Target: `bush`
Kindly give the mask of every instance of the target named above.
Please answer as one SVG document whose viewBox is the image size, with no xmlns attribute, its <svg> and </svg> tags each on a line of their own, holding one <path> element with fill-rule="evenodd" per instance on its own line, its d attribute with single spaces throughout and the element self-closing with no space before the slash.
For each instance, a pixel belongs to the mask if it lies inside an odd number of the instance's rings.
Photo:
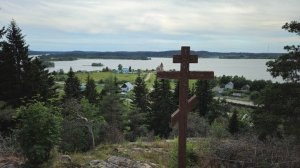
<svg viewBox="0 0 300 168">
<path fill-rule="evenodd" d="M 210 130 L 210 126 L 208 122 L 205 118 L 201 117 L 198 113 L 191 112 L 193 113 L 189 113 L 188 117 L 187 126 L 187 137 L 206 137 L 208 134 Z M 173 137 L 178 136 L 178 124 L 176 124 L 175 128 L 174 126 L 170 135 L 170 137 Z"/>
<path fill-rule="evenodd" d="M 220 118 L 222 117 L 215 119 L 212 124 L 211 127 L 211 136 L 218 139 L 224 138 L 228 136 L 229 134 L 229 133 L 226 128 L 227 128 L 227 120 L 224 118 Z"/>
<path fill-rule="evenodd" d="M 19 140 L 21 148 L 24 154 L 28 160 L 27 164 L 32 166 L 33 165 L 38 165 L 49 159 L 51 150 L 59 141 L 60 132 L 61 128 L 60 124 L 61 122 L 61 117 L 55 108 L 45 106 L 45 104 L 40 102 L 35 102 L 35 103 L 20 107 L 17 111 L 19 117 L 21 121 L 21 129 L 19 135 Z"/>
<path fill-rule="evenodd" d="M 74 121 L 64 120 L 62 126 L 63 124 L 63 129 L 61 138 L 60 149 L 61 150 L 64 152 L 73 152 L 77 151 L 81 152 L 88 151 L 90 148 L 91 147 L 88 130 L 84 127 L 79 125 L 78 122 L 79 121 Z"/>
<path fill-rule="evenodd" d="M 196 165 L 197 163 L 197 155 L 195 151 L 195 147 L 192 143 L 187 141 L 186 148 L 186 166 L 188 167 L 192 167 Z M 177 168 L 178 162 L 178 139 L 175 139 L 175 141 L 172 146 L 172 150 L 170 156 L 169 167 L 173 168 Z"/>
</svg>

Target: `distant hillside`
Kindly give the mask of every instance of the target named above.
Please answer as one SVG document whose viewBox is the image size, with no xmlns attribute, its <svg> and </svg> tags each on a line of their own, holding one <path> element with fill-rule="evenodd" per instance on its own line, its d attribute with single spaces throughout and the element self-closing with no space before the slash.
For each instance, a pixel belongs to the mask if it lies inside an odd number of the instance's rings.
<svg viewBox="0 0 300 168">
<path fill-rule="evenodd" d="M 141 51 L 129 52 L 125 51 L 109 52 L 86 51 L 69 51 L 65 52 L 59 51 L 29 51 L 29 55 L 41 55 L 41 58 L 47 60 L 75 60 L 79 58 L 87 58 L 92 59 L 96 58 L 107 59 L 128 59 L 145 60 L 150 58 L 148 57 L 171 57 L 176 54 L 180 54 L 180 51 L 161 51 L 157 52 L 151 51 Z M 277 58 L 282 53 L 245 53 L 239 52 L 241 53 L 233 52 L 227 53 L 219 52 L 197 51 L 191 51 L 191 53 L 203 58 L 212 58 L 235 59 L 264 59 Z"/>
</svg>

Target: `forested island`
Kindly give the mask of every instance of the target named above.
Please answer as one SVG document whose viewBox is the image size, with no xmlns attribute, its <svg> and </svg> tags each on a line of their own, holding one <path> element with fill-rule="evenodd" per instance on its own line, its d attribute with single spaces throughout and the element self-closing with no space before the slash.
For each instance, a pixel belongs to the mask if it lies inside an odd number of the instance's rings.
<svg viewBox="0 0 300 168">
<path fill-rule="evenodd" d="M 152 57 L 156 57 L 171 58 L 171 56 L 181 53 L 179 51 L 173 51 L 163 51 L 157 52 L 147 51 L 125 52 L 126 51 L 112 52 L 108 52 L 86 51 L 77 51 L 63 52 L 55 51 L 57 52 L 37 51 L 29 51 L 29 55 L 40 55 L 41 60 L 54 61 L 70 61 L 80 59 L 124 59 L 143 60 L 147 60 Z M 211 58 L 234 59 L 274 59 L 278 57 L 282 53 L 238 53 L 232 52 L 228 53 L 220 52 L 196 51 L 191 51 L 191 54 L 195 54 L 202 58 Z"/>
<path fill-rule="evenodd" d="M 101 63 L 100 63 L 92 63 L 91 66 L 97 66 L 100 67 L 105 65 Z"/>
<path fill-rule="evenodd" d="M 9 165 L 21 167 L 97 167 L 120 165 L 124 167 L 177 167 L 178 126 L 170 127 L 171 114 L 178 108 L 179 90 L 179 85 L 177 80 L 157 79 L 155 70 L 145 71 L 137 70 L 130 73 L 117 73 L 105 67 L 102 72 L 74 72 L 71 67 L 68 73 L 62 71 L 50 73 L 45 67 L 40 59 L 29 57 L 28 48 L 21 30 L 13 20 L 7 27 L 0 30 L 0 159 L 5 161 L 4 166 Z M 187 167 L 298 167 L 300 163 L 300 129 L 299 113 L 300 105 L 300 46 L 285 46 L 288 52 L 279 56 L 275 59 L 267 62 L 267 69 L 273 77 L 281 77 L 284 83 L 273 83 L 269 81 L 252 81 L 236 76 L 228 76 L 214 77 L 211 81 L 205 80 L 191 80 L 188 95 L 197 95 L 196 107 L 189 113 L 187 121 Z M 300 36 L 300 22 L 293 21 L 284 25 L 283 29 Z M 250 98 L 252 105 L 243 105 L 228 101 L 228 97 Z M 119 64 L 121 70 L 123 65 Z"/>
</svg>

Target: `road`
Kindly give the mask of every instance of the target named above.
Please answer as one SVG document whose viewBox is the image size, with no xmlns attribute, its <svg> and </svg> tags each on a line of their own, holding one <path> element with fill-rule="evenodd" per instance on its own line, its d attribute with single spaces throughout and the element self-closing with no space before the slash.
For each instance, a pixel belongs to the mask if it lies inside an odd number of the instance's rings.
<svg viewBox="0 0 300 168">
<path fill-rule="evenodd" d="M 149 72 L 144 80 L 146 83 L 150 78 L 152 73 Z"/>
<path fill-rule="evenodd" d="M 226 102 L 238 105 L 246 106 L 251 107 L 257 107 L 257 105 L 256 105 L 251 101 L 243 101 L 234 99 L 224 98 L 220 97 L 220 100 L 221 99 L 225 99 L 226 101 Z M 214 99 L 218 99 L 219 97 L 214 97 Z"/>
</svg>

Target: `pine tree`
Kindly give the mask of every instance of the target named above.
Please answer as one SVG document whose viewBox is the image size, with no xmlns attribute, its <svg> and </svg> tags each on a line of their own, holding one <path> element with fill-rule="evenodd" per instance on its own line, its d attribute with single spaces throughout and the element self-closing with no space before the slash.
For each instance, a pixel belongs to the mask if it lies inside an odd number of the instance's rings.
<svg viewBox="0 0 300 168">
<path fill-rule="evenodd" d="M 174 104 L 173 98 L 173 94 L 170 89 L 171 89 L 169 80 L 167 80 L 163 79 L 159 81 L 156 79 L 154 83 L 154 89 L 152 93 L 150 94 L 152 105 L 151 103 L 150 124 L 150 128 L 152 131 L 153 129 L 155 134 L 160 136 L 161 137 L 167 138 L 171 130 L 170 126 L 169 128 L 171 114 L 173 113 L 176 107 Z"/>
<path fill-rule="evenodd" d="M 237 110 L 235 109 L 229 121 L 229 124 L 228 128 L 230 133 L 233 134 L 237 133 L 239 129 L 239 123 L 237 115 Z"/>
<path fill-rule="evenodd" d="M 80 99 L 81 95 L 80 87 L 80 83 L 79 79 L 75 76 L 75 74 L 72 69 L 71 67 L 70 70 L 68 73 L 68 78 L 65 83 L 64 89 L 65 93 L 65 99 L 74 98 L 76 99 Z"/>
<path fill-rule="evenodd" d="M 135 106 L 141 110 L 141 112 L 145 113 L 149 111 L 148 91 L 146 87 L 146 85 L 144 81 L 141 77 L 139 74 L 135 81 L 135 86 L 133 90 L 134 94 L 134 98 L 133 103 Z"/>
<path fill-rule="evenodd" d="M 207 116 L 205 115 L 209 112 L 209 108 L 213 100 L 213 97 L 211 89 L 209 83 L 209 81 L 205 80 L 198 80 L 196 83 L 196 94 L 198 101 L 198 109 L 200 116 Z"/>
<path fill-rule="evenodd" d="M 92 78 L 91 79 L 89 75 L 88 74 L 86 88 L 84 92 L 85 97 L 88 99 L 89 103 L 91 103 L 95 104 L 97 101 L 97 94 L 95 82 Z"/>
</svg>

